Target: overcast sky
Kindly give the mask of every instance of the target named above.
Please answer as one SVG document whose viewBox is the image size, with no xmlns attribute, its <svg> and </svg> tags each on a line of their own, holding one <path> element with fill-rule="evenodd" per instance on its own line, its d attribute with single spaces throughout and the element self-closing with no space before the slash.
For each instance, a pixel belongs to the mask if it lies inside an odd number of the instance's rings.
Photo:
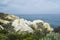
<svg viewBox="0 0 60 40">
<path fill-rule="evenodd" d="M 8 13 L 19 14 L 19 13 L 22 14 L 31 14 L 29 13 L 34 14 L 38 14 L 36 13 L 40 14 L 44 14 L 48 13 L 51 14 L 49 13 L 54 14 L 59 14 L 60 12 L 60 0 L 0 0 L 0 12 L 4 12 Z"/>
</svg>

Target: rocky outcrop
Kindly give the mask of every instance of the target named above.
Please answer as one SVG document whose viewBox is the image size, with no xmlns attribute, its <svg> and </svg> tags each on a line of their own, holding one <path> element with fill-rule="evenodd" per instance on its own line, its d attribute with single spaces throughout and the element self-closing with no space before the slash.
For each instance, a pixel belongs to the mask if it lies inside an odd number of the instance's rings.
<svg viewBox="0 0 60 40">
<path fill-rule="evenodd" d="M 60 26 L 59 26 L 55 28 L 54 27 L 54 32 L 59 33 L 60 33 Z"/>
<path fill-rule="evenodd" d="M 26 19 L 22 19 L 16 16 L 9 14 L 0 13 L 0 26 L 1 24 L 0 28 L 5 29 L 6 29 L 10 32 L 16 32 L 20 33 L 25 32 L 30 32 L 28 33 L 33 32 L 36 30 L 44 31 L 44 30 L 52 32 L 53 30 L 54 29 L 50 27 L 50 24 L 41 20 L 34 20 L 33 22 L 25 20 Z"/>
</svg>

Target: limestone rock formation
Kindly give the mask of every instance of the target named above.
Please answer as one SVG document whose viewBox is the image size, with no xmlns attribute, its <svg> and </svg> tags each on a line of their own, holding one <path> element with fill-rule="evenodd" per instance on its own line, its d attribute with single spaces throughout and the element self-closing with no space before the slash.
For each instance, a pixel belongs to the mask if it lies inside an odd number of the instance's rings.
<svg viewBox="0 0 60 40">
<path fill-rule="evenodd" d="M 25 20 L 26 19 L 22 19 L 16 16 L 9 14 L 0 13 L 0 26 L 1 24 L 0 28 L 5 29 L 6 29 L 10 32 L 16 32 L 20 33 L 25 32 L 30 32 L 28 33 L 33 32 L 36 30 L 38 30 L 42 31 L 46 29 L 46 31 L 51 31 L 49 32 L 53 31 L 53 28 L 51 28 L 50 24 L 41 20 L 34 20 L 33 22 Z"/>
</svg>

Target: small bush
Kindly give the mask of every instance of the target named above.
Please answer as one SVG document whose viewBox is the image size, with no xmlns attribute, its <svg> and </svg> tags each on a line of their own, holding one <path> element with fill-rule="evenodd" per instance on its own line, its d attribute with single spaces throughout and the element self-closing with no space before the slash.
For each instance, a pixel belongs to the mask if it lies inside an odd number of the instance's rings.
<svg viewBox="0 0 60 40">
<path fill-rule="evenodd" d="M 2 30 L 0 30 L 0 34 L 8 34 L 8 31 L 4 29 Z"/>
<path fill-rule="evenodd" d="M 0 40 L 8 40 L 8 37 L 6 35 L 2 34 L 0 34 Z"/>
<path fill-rule="evenodd" d="M 8 40 L 21 40 L 21 38 L 20 34 L 15 34 L 13 33 L 8 35 Z"/>
<path fill-rule="evenodd" d="M 50 33 L 52 34 L 48 34 L 42 39 L 47 40 L 60 40 L 60 34 L 58 33 Z"/>
</svg>

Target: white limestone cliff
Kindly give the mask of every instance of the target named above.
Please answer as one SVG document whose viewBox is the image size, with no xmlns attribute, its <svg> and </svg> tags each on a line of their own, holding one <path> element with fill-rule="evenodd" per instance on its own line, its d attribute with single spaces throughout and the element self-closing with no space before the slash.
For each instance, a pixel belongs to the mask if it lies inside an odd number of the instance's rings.
<svg viewBox="0 0 60 40">
<path fill-rule="evenodd" d="M 15 27 L 13 29 L 17 32 L 19 33 L 24 32 L 30 32 L 28 33 L 33 32 L 34 32 L 34 30 L 38 30 L 42 31 L 43 29 L 47 29 L 47 31 L 51 31 L 49 32 L 53 31 L 53 29 L 50 25 L 50 24 L 41 20 L 35 20 L 32 22 L 18 17 L 13 15 L 7 14 L 9 15 L 4 14 L 0 14 L 1 15 L 6 15 L 4 17 L 0 16 L 0 25 L 1 25 L 3 26 L 0 26 L 0 27 L 4 28 L 4 26 L 1 24 L 7 25 L 9 26 L 7 27 L 11 26 Z M 11 25 L 8 25 L 9 23 Z M 3 18 L 4 18 L 4 19 L 3 20 Z M 6 27 L 6 29 L 7 29 L 7 28 Z M 34 28 L 35 29 L 33 29 L 33 28 Z"/>
</svg>

